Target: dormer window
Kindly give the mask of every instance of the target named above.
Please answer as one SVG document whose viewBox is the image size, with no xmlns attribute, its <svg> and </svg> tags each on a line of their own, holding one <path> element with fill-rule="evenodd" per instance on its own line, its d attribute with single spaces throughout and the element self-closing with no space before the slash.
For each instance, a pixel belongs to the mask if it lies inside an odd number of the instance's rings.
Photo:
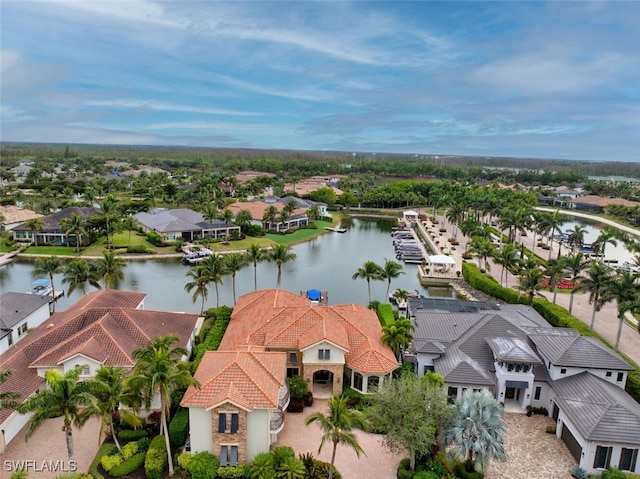
<svg viewBox="0 0 640 479">
<path fill-rule="evenodd" d="M 82 375 L 85 376 L 89 376 L 90 374 L 90 369 L 89 365 L 85 365 L 87 364 L 83 365 Z"/>
<path fill-rule="evenodd" d="M 321 360 L 330 360 L 330 349 L 319 349 L 318 352 L 318 359 Z"/>
</svg>

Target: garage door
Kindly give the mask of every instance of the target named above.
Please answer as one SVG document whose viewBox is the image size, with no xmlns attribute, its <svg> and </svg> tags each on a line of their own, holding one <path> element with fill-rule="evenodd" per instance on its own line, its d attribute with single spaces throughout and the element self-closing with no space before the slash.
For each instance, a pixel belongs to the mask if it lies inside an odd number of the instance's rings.
<svg viewBox="0 0 640 479">
<path fill-rule="evenodd" d="M 563 424 L 562 429 L 561 437 L 567 446 L 569 450 L 578 463 L 580 463 L 582 448 L 571 432 L 565 424 Z"/>
</svg>

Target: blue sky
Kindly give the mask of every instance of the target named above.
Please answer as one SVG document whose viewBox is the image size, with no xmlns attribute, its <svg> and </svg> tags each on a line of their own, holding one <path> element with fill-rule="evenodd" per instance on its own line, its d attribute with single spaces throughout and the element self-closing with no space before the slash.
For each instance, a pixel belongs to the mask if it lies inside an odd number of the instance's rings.
<svg viewBox="0 0 640 479">
<path fill-rule="evenodd" d="M 76 0 L 43 2 L 2 0 L 0 4 L 1 50 L 1 140 L 8 141 L 164 145 L 530 157 L 640 162 L 640 2 L 541 2 L 400 2 L 280 2 L 103 1 Z"/>
</svg>

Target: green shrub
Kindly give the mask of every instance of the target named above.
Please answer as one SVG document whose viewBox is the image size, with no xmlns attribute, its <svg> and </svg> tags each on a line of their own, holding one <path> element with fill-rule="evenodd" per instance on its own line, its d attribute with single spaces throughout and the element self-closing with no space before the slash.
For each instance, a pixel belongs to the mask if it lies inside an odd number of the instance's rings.
<svg viewBox="0 0 640 479">
<path fill-rule="evenodd" d="M 147 437 L 143 437 L 137 441 L 138 447 L 138 451 L 141 452 L 146 452 L 148 449 L 150 445 L 150 439 Z"/>
<path fill-rule="evenodd" d="M 186 451 L 182 451 L 177 457 L 177 463 L 180 467 L 186 471 L 188 471 L 188 468 L 192 457 L 193 457 L 191 453 Z"/>
<path fill-rule="evenodd" d="M 154 437 L 150 444 L 146 457 L 144 466 L 145 466 L 146 479 L 161 479 L 163 471 L 168 459 L 164 435 L 159 435 Z"/>
<path fill-rule="evenodd" d="M 437 473 L 433 471 L 419 471 L 412 477 L 415 479 L 440 479 L 441 476 Z"/>
<path fill-rule="evenodd" d="M 91 464 L 89 468 L 89 472 L 94 479 L 104 479 L 104 476 L 99 472 L 98 467 L 100 465 L 102 457 L 112 455 L 117 453 L 118 451 L 117 447 L 113 444 L 103 444 L 99 449 Z"/>
<path fill-rule="evenodd" d="M 275 479 L 275 457 L 270 453 L 263 452 L 256 455 L 253 460 L 248 470 L 248 477 L 251 479 Z M 309 454 L 311 457 L 309 460 L 309 467 L 306 469 L 309 470 L 314 458 Z M 304 462 L 303 458 L 300 459 Z"/>
<path fill-rule="evenodd" d="M 588 326 L 579 319 L 574 316 L 569 314 L 565 308 L 559 305 L 540 299 L 534 299 L 533 308 L 553 326 L 567 328 L 575 328 L 582 336 L 596 336 L 596 334 L 589 330 Z"/>
<path fill-rule="evenodd" d="M 358 408 L 356 407 L 363 401 L 364 395 L 360 392 L 352 388 L 348 388 L 343 391 L 342 396 L 347 398 L 347 406 L 352 407 Z"/>
<path fill-rule="evenodd" d="M 140 245 L 132 245 L 128 246 L 126 251 L 127 253 L 131 253 L 146 254 L 153 253 L 153 250 L 152 250 L 148 248 L 144 245 L 138 244 Z"/>
<path fill-rule="evenodd" d="M 175 447 L 183 446 L 186 442 L 189 431 L 189 410 L 185 408 L 179 408 L 170 423 L 168 428 L 169 432 L 169 437 L 171 445 Z"/>
<path fill-rule="evenodd" d="M 230 321 L 232 309 L 223 305 L 222 307 L 208 310 L 208 316 L 216 317 L 215 318 L 213 325 L 210 329 L 203 343 L 198 346 L 195 358 L 193 364 L 193 370 L 197 369 L 202 357 L 206 351 L 214 351 L 218 349 Z"/>
<path fill-rule="evenodd" d="M 111 471 L 111 469 L 123 462 L 123 458 L 121 454 L 117 453 L 113 455 L 102 456 L 100 463 L 103 469 L 107 472 Z"/>
<path fill-rule="evenodd" d="M 549 434 L 556 434 L 556 425 L 549 425 L 545 427 L 545 432 Z"/>
<path fill-rule="evenodd" d="M 519 293 L 511 289 L 503 287 L 491 277 L 484 274 L 476 265 L 467 262 L 463 262 L 462 267 L 462 271 L 465 281 L 471 285 L 472 287 L 503 301 L 512 304 L 526 304 L 526 298 Z"/>
<path fill-rule="evenodd" d="M 398 479 L 412 479 L 416 473 L 411 468 L 410 464 L 410 459 L 405 458 L 400 461 L 398 468 L 398 472 L 397 475 Z"/>
<path fill-rule="evenodd" d="M 109 475 L 113 477 L 119 477 L 124 476 L 130 474 L 139 469 L 144 465 L 145 461 L 146 453 L 144 452 L 140 452 L 133 455 L 118 465 L 114 467 L 109 471 Z"/>
<path fill-rule="evenodd" d="M 140 439 L 148 436 L 148 432 L 142 429 L 140 430 L 123 430 L 117 433 L 117 437 L 120 442 L 125 442 L 136 441 Z"/>
<path fill-rule="evenodd" d="M 246 471 L 246 466 L 243 464 L 239 464 L 236 466 L 223 466 L 218 468 L 216 472 L 219 479 L 242 479 Z"/>
<path fill-rule="evenodd" d="M 129 443 L 123 446 L 122 447 L 122 455 L 125 460 L 128 459 L 138 452 L 139 446 L 137 442 L 129 442 Z"/>
<path fill-rule="evenodd" d="M 456 464 L 454 467 L 454 473 L 458 478 L 463 479 L 483 479 L 484 475 L 480 472 L 476 471 L 468 472 L 465 468 L 464 464 Z"/>
<path fill-rule="evenodd" d="M 384 303 L 380 303 L 377 307 L 377 315 L 381 325 L 384 326 L 388 326 L 394 323 L 395 317 L 393 308 L 390 304 Z"/>
<path fill-rule="evenodd" d="M 210 453 L 205 451 L 203 451 L 193 455 L 189 461 L 186 469 L 191 473 L 192 479 L 216 479 L 217 475 L 217 470 L 219 467 L 219 462 L 217 457 Z"/>
<path fill-rule="evenodd" d="M 289 387 L 290 395 L 291 399 L 303 399 L 308 391 L 308 386 L 306 382 L 300 376 L 296 375 L 286 379 Z"/>
<path fill-rule="evenodd" d="M 328 479 L 331 466 L 329 463 L 314 459 L 312 465 L 311 470 L 307 470 L 306 479 Z M 334 466 L 333 469 L 333 479 L 342 479 L 341 475 Z"/>
<path fill-rule="evenodd" d="M 631 395 L 637 402 L 640 402 L 640 370 L 638 369 L 629 372 L 627 378 L 625 389 L 627 393 Z"/>
</svg>

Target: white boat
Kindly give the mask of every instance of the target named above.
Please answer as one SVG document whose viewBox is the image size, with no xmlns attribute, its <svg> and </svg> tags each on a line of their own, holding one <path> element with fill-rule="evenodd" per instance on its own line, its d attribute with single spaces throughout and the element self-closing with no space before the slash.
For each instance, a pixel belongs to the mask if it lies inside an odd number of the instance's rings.
<svg viewBox="0 0 640 479">
<path fill-rule="evenodd" d="M 44 296 L 50 295 L 53 290 L 50 281 L 47 279 L 38 279 L 33 281 L 31 290 L 27 291 L 28 294 L 34 294 Z"/>
</svg>

